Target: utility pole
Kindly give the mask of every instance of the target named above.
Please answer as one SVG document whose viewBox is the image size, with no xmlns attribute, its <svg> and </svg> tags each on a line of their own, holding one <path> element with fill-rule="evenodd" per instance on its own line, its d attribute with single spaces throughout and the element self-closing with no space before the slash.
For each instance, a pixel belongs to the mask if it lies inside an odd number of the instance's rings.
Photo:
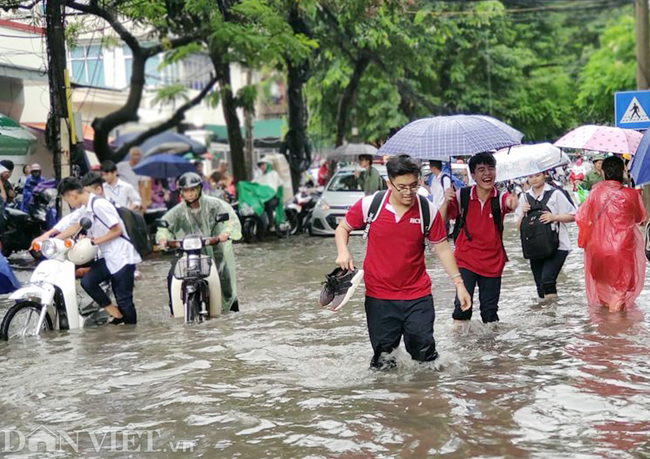
<svg viewBox="0 0 650 459">
<path fill-rule="evenodd" d="M 252 179 L 253 163 L 253 151 L 254 147 L 253 130 L 253 110 L 249 107 L 244 107 L 245 140 L 244 157 L 246 172 L 248 179 Z M 248 86 L 252 85 L 252 69 L 246 69 L 246 85 Z"/>
<path fill-rule="evenodd" d="M 635 0 L 636 14 L 636 52 L 637 68 L 636 75 L 637 89 L 642 91 L 650 88 L 650 45 L 649 22 L 649 13 L 648 0 Z"/>
<path fill-rule="evenodd" d="M 46 135 L 47 145 L 53 155 L 53 164 L 57 183 L 65 175 L 69 175 L 69 171 L 63 171 L 62 166 L 69 165 L 71 139 L 68 132 L 66 120 L 68 116 L 68 101 L 66 79 L 66 47 L 64 29 L 64 9 L 63 0 L 47 0 L 45 7 L 46 25 L 46 37 L 48 61 L 48 74 L 50 97 L 50 110 L 48 117 Z M 62 138 L 66 141 L 62 150 Z"/>
</svg>

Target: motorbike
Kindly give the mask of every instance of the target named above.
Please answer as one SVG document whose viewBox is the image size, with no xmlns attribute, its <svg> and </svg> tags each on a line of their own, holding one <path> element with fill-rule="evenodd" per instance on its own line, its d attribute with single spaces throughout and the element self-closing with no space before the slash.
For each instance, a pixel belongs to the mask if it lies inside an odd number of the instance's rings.
<svg viewBox="0 0 650 459">
<path fill-rule="evenodd" d="M 2 247 L 2 254 L 8 258 L 12 253 L 28 249 L 34 258 L 40 259 L 40 255 L 37 251 L 31 250 L 31 244 L 34 239 L 53 226 L 55 221 L 57 192 L 55 188 L 40 186 L 35 189 L 27 213 L 11 207 L 5 207 L 4 226 L 0 240 Z"/>
<path fill-rule="evenodd" d="M 88 296 L 82 288 L 77 288 L 75 271 L 76 265 L 69 259 L 76 245 L 81 243 L 80 237 L 92 224 L 90 219 L 84 217 L 80 222 L 81 228 L 71 239 L 62 240 L 53 238 L 43 241 L 40 246 L 32 249 L 40 251 L 45 259 L 39 263 L 27 284 L 10 295 L 9 299 L 16 303 L 8 309 L 0 325 L 0 339 L 5 341 L 14 339 L 40 335 L 44 332 L 55 330 L 70 330 L 86 327 L 104 325 L 110 321 L 110 315 Z M 108 283 L 103 287 L 108 290 Z"/>
<path fill-rule="evenodd" d="M 254 239 L 261 240 L 269 234 L 274 233 L 279 238 L 287 238 L 291 233 L 291 224 L 287 220 L 273 230 L 270 229 L 271 225 L 271 220 L 275 220 L 275 208 L 271 216 L 265 210 L 261 215 L 257 215 L 252 207 L 244 204 L 237 207 L 242 227 L 242 233 L 244 241 L 248 243 L 252 242 Z"/>
<path fill-rule="evenodd" d="M 311 223 L 311 218 L 313 210 L 320 196 L 320 193 L 310 193 L 306 190 L 300 190 L 294 197 L 293 201 L 286 206 L 285 207 L 285 213 L 287 220 L 291 226 L 290 235 L 294 235 L 303 232 L 307 233 L 310 231 Z"/>
<path fill-rule="evenodd" d="M 172 310 L 174 318 L 183 318 L 186 324 L 202 322 L 210 318 L 220 316 L 222 311 L 221 296 L 221 284 L 217 269 L 211 257 L 202 254 L 202 248 L 217 245 L 220 240 L 216 237 L 204 237 L 198 234 L 187 235 L 181 240 L 173 240 L 167 241 L 167 246 L 178 250 L 181 254 L 175 265 L 171 285 L 171 294 Z M 223 222 L 229 220 L 229 215 L 225 213 L 216 215 L 216 223 Z M 158 221 L 158 226 L 167 227 L 167 221 Z"/>
</svg>

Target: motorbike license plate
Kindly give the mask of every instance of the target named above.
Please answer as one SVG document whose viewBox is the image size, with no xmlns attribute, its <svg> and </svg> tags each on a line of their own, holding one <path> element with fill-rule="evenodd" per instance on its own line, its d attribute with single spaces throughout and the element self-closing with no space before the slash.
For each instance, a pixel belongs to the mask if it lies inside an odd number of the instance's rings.
<svg viewBox="0 0 650 459">
<path fill-rule="evenodd" d="M 336 219 L 336 223 L 339 224 L 343 221 L 345 220 L 345 216 L 337 216 Z"/>
</svg>

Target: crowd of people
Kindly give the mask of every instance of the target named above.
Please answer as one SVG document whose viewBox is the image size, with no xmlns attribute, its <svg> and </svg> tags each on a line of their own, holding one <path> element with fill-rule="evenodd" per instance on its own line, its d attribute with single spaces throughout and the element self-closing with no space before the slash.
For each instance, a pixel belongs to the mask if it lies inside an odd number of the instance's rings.
<svg viewBox="0 0 650 459">
<path fill-rule="evenodd" d="M 646 221 L 646 217 L 640 191 L 626 186 L 628 179 L 624 160 L 615 156 L 594 159 L 594 172 L 580 178 L 591 189 L 586 202 L 577 208 L 568 192 L 555 183 L 549 171 L 533 174 L 524 180 L 525 190 L 520 193 L 497 189 L 496 162 L 492 153 L 481 153 L 470 158 L 468 166 L 475 185 L 456 189 L 439 161 L 431 161 L 431 175 L 425 183 L 422 178 L 420 164 L 406 155 L 390 158 L 387 162 L 387 190 L 363 188 L 366 196 L 351 207 L 336 230 L 337 269 L 328 275 L 321 297 L 321 305 L 325 306 L 354 288 L 356 274 L 362 272 L 366 289 L 365 305 L 370 339 L 374 353 L 371 363 L 372 368 L 392 367 L 395 363 L 389 355 L 398 346 L 402 335 L 407 350 L 414 360 L 423 362 L 435 360 L 437 354 L 433 337 L 434 306 L 431 294 L 431 280 L 425 269 L 425 248 L 430 242 L 457 290 L 452 318 L 459 323 L 471 320 L 473 309 L 474 293 L 477 288 L 481 318 L 484 323 L 497 322 L 503 270 L 508 259 L 503 242 L 503 224 L 506 213 L 514 213 L 516 224 L 521 234 L 522 250 L 529 262 L 532 276 L 539 299 L 549 301 L 558 297 L 558 276 L 572 247 L 567 225 L 577 221 L 579 232 L 578 244 L 585 251 L 585 273 L 588 304 L 607 307 L 612 313 L 631 307 L 643 288 L 645 277 L 644 241 L 638 225 Z M 347 247 L 350 232 L 363 228 L 369 241 L 362 270 L 358 270 Z M 371 178 L 373 167 L 360 157 L 360 164 Z M 448 236 L 454 239 L 454 251 L 449 247 Z M 452 220 L 454 224 L 453 232 L 448 232 Z"/>
</svg>

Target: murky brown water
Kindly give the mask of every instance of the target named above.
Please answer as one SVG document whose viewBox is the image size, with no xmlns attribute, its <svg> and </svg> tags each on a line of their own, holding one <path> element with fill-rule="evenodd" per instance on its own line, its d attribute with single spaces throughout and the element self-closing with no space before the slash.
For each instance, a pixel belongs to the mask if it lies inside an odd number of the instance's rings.
<svg viewBox="0 0 650 459">
<path fill-rule="evenodd" d="M 587 310 L 583 292 L 582 255 L 577 249 L 570 256 L 559 281 L 561 301 L 541 306 L 536 299 L 532 276 L 518 249 L 518 239 L 511 224 L 506 235 L 511 261 L 505 271 L 499 325 L 485 326 L 474 319 L 463 331 L 451 329 L 452 286 L 432 256 L 431 262 L 437 317 L 435 331 L 441 357 L 433 369 L 414 364 L 402 348 L 398 350 L 399 369 L 381 374 L 367 370 L 371 352 L 366 330 L 362 291 L 337 315 L 316 306 L 322 275 L 333 268 L 334 240 L 304 237 L 236 247 L 242 311 L 199 326 L 184 326 L 167 317 L 165 282 L 168 261 L 156 260 L 140 265 L 146 278 L 137 285 L 138 327 L 105 327 L 66 333 L 51 332 L 41 339 L 0 345 L 0 429 L 21 431 L 27 440 L 21 453 L 0 453 L 4 457 L 219 457 L 264 458 L 581 457 L 650 457 L 650 326 L 650 291 L 645 290 L 635 310 L 620 314 Z M 27 434 L 39 426 L 79 436 L 75 447 L 65 446 L 58 453 L 30 453 Z M 358 262 L 364 250 L 360 237 L 351 242 Z M 97 454 L 98 431 L 112 431 Z M 9 436 L 15 450 L 20 437 L 15 431 Z M 32 439 L 48 437 L 49 433 L 42 429 Z"/>
</svg>

